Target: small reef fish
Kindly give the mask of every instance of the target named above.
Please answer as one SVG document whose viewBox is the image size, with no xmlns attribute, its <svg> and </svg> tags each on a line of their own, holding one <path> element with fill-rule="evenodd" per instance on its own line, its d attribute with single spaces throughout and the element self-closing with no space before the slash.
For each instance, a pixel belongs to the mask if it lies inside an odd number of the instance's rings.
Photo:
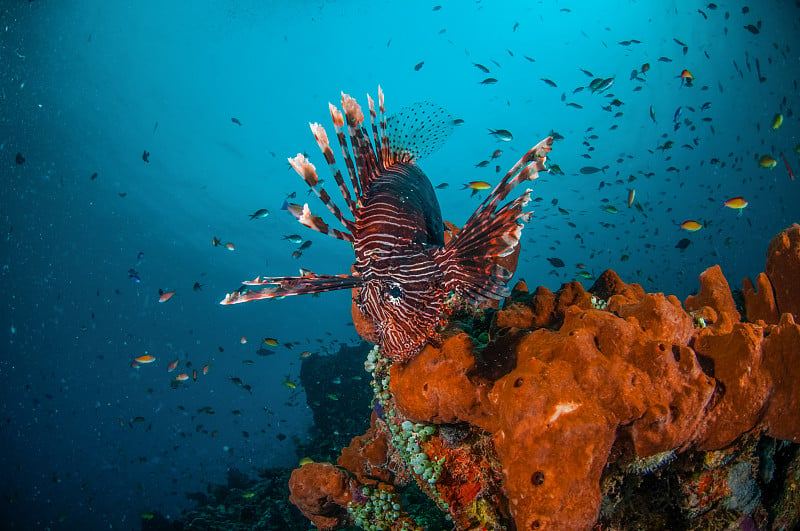
<svg viewBox="0 0 800 531">
<path fill-rule="evenodd" d="M 777 113 L 774 117 L 771 126 L 772 129 L 775 130 L 779 129 L 783 123 L 784 119 L 783 114 L 781 113 Z"/>
<path fill-rule="evenodd" d="M 181 382 L 186 381 L 189 379 L 189 375 L 186 373 L 181 373 L 175 377 L 175 381 Z"/>
<path fill-rule="evenodd" d="M 508 142 L 513 140 L 513 135 L 510 131 L 503 129 L 491 130 L 490 128 L 489 134 L 499 140 Z"/>
<path fill-rule="evenodd" d="M 766 169 L 770 169 L 775 168 L 777 164 L 777 160 L 773 157 L 769 155 L 763 155 L 759 160 L 759 166 Z"/>
<path fill-rule="evenodd" d="M 168 301 L 175 295 L 175 291 L 165 291 L 161 289 L 159 289 L 159 295 L 158 302 L 160 303 L 164 303 Z"/>
<path fill-rule="evenodd" d="M 466 189 L 468 188 L 472 190 L 471 197 L 481 191 L 487 190 L 491 188 L 491 184 L 487 182 L 483 181 L 473 181 L 464 185 L 462 189 Z"/>
<path fill-rule="evenodd" d="M 505 204 L 501 204 L 517 185 L 537 179 L 546 170 L 546 156 L 552 150 L 553 138 L 549 136 L 526 152 L 486 197 L 458 233 L 445 244 L 442 214 L 431 182 L 415 162 L 439 149 L 454 128 L 454 119 L 446 110 L 430 103 L 418 103 L 389 117 L 385 115 L 384 95 L 379 86 L 377 103 L 369 96 L 369 123 L 356 99 L 342 93 L 341 110 L 330 104 L 336 142 L 347 160 L 346 175 L 339 168 L 327 133 L 321 124 L 311 123 L 311 130 L 342 195 L 350 220 L 322 187 L 315 167 L 302 152 L 288 161 L 345 230 L 334 229 L 313 213 L 306 204 L 292 212 L 302 225 L 352 244 L 356 256 L 352 274 L 260 278 L 227 295 L 220 304 L 231 304 L 342 289 L 359 288 L 353 300 L 360 313 L 373 324 L 383 355 L 396 362 L 408 361 L 432 338 L 451 310 L 452 293 L 473 304 L 502 299 L 511 293 L 507 285 L 514 273 L 498 261 L 518 249 L 522 228 L 531 216 L 522 210 L 530 200 L 530 190 Z M 490 130 L 491 135 L 508 142 L 513 138 L 510 130 Z M 353 190 L 344 183 L 347 176 Z"/>
<path fill-rule="evenodd" d="M 290 389 L 296 389 L 297 385 L 290 379 L 288 377 L 284 380 L 283 385 L 286 387 Z"/>
<path fill-rule="evenodd" d="M 726 200 L 723 205 L 729 208 L 739 210 L 741 215 L 741 210 L 748 206 L 749 203 L 742 197 L 741 196 L 736 197 Z"/>
<path fill-rule="evenodd" d="M 135 358 L 135 361 L 140 364 L 147 364 L 152 363 L 157 360 L 154 356 L 147 354 Z"/>
<path fill-rule="evenodd" d="M 264 344 L 274 347 L 279 345 L 279 343 L 277 339 L 273 338 L 265 338 L 263 341 Z"/>
<path fill-rule="evenodd" d="M 269 211 L 266 209 L 262 208 L 249 215 L 249 219 L 251 220 L 256 219 L 261 219 L 265 218 L 269 215 Z"/>
<path fill-rule="evenodd" d="M 683 222 L 680 226 L 680 228 L 691 232 L 695 232 L 701 229 L 703 226 L 702 224 L 696 221 L 692 220 L 688 220 Z"/>
<path fill-rule="evenodd" d="M 681 78 L 681 86 L 686 85 L 687 87 L 691 87 L 694 80 L 694 76 L 689 70 L 685 69 L 681 71 L 680 76 L 677 76 Z"/>
<path fill-rule="evenodd" d="M 179 363 L 179 361 L 180 360 L 176 359 L 168 365 L 167 370 L 169 372 L 170 372 L 174 371 L 177 367 Z"/>
</svg>

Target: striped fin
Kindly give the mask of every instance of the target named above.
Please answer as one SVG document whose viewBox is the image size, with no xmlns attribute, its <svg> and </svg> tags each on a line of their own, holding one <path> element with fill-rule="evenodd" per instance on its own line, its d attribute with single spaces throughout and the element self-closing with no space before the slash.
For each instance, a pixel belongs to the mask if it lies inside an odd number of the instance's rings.
<svg viewBox="0 0 800 531">
<path fill-rule="evenodd" d="M 320 217 L 312 214 L 307 203 L 302 206 L 293 204 L 286 204 L 286 209 L 303 225 L 316 231 L 336 238 L 342 240 L 352 242 L 354 238 L 351 233 L 330 228 L 328 224 Z"/>
<path fill-rule="evenodd" d="M 319 186 L 319 179 L 314 166 L 301 152 L 296 157 L 288 159 L 289 163 L 315 193 L 331 212 L 342 224 L 347 230 L 352 231 L 355 222 L 345 219 L 340 209 L 332 201 L 329 195 L 323 188 Z M 312 130 L 317 138 L 318 133 L 327 142 L 327 137 L 323 129 L 317 124 L 312 124 Z M 323 232 L 332 235 L 331 231 Z M 316 130 L 314 125 L 318 125 Z M 350 238 L 352 241 L 352 235 L 350 234 Z"/>
<path fill-rule="evenodd" d="M 547 137 L 532 148 L 507 172 L 503 178 L 472 215 L 465 227 L 478 216 L 486 216 L 494 212 L 500 201 L 504 200 L 517 185 L 524 181 L 537 179 L 539 171 L 547 171 L 545 166 L 546 156 L 552 149 L 553 137 Z"/>
<path fill-rule="evenodd" d="M 553 137 L 548 137 L 528 151 L 512 168 L 467 221 L 460 232 L 451 238 L 444 248 L 434 254 L 434 258 L 444 272 L 446 288 L 457 292 L 471 301 L 480 302 L 492 299 L 497 300 L 509 295 L 510 291 L 506 285 L 514 273 L 496 263 L 498 259 L 510 255 L 518 246 L 524 224 L 530 220 L 531 213 L 524 213 L 523 209 L 530 199 L 531 190 L 527 190 L 523 195 L 499 208 L 499 203 L 508 196 L 515 186 L 524 181 L 537 179 L 539 171 L 546 171 L 544 164 L 546 157 L 552 147 Z"/>
<path fill-rule="evenodd" d="M 227 295 L 219 304 L 226 305 L 248 302 L 254 300 L 280 298 L 288 296 L 310 294 L 359 287 L 362 281 L 360 277 L 349 275 L 317 275 L 313 274 L 297 277 L 272 277 L 258 278 L 243 283 L 243 288 Z M 259 286 L 265 286 L 259 289 L 248 289 Z"/>
<path fill-rule="evenodd" d="M 310 126 L 317 142 L 325 158 L 330 170 L 349 209 L 352 215 L 355 217 L 356 205 L 351 196 L 350 191 L 344 182 L 343 176 L 336 163 L 332 150 L 331 150 L 327 134 L 323 126 L 317 123 L 312 123 Z"/>
<path fill-rule="evenodd" d="M 347 94 L 342 93 L 342 105 L 355 158 L 355 166 L 357 171 L 360 193 L 358 197 L 362 197 L 368 191 L 371 180 L 378 175 L 377 158 L 366 129 L 363 125 L 364 121 L 364 115 L 361 107 L 356 100 Z"/>
<path fill-rule="evenodd" d="M 344 129 L 344 116 L 341 111 L 337 109 L 334 105 L 329 103 L 329 108 L 337 137 L 348 172 L 356 197 L 361 197 L 361 189 L 353 160 L 350 154 L 350 151 Z"/>
</svg>

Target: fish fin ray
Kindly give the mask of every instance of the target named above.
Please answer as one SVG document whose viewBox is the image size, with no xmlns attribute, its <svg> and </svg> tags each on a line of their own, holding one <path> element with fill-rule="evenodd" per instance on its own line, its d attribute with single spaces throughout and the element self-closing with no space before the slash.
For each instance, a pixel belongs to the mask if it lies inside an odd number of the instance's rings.
<svg viewBox="0 0 800 531">
<path fill-rule="evenodd" d="M 350 275 L 309 275 L 297 277 L 271 277 L 259 278 L 243 283 L 248 289 L 234 291 L 226 296 L 220 303 L 224 305 L 236 304 L 256 300 L 278 298 L 289 296 L 311 294 L 357 287 L 361 285 L 361 277 Z M 264 286 L 257 289 L 249 288 Z"/>
<path fill-rule="evenodd" d="M 454 128 L 454 120 L 451 114 L 443 108 L 430 102 L 418 102 L 411 106 L 402 108 L 396 113 L 386 118 L 384 123 L 380 123 L 384 138 L 386 155 L 383 160 L 387 166 L 397 162 L 412 162 L 427 157 L 442 147 Z"/>
<path fill-rule="evenodd" d="M 530 189 L 516 199 L 498 208 L 500 202 L 506 198 L 517 185 L 524 181 L 537 179 L 539 171 L 547 171 L 544 164 L 553 142 L 553 137 L 548 137 L 528 151 L 512 168 L 467 221 L 460 231 L 453 236 L 442 249 L 433 255 L 445 275 L 445 287 L 458 293 L 468 299 L 477 302 L 500 299 L 510 294 L 507 284 L 515 272 L 501 265 L 501 259 L 517 251 L 523 227 L 530 219 L 531 214 L 522 211 L 530 199 Z"/>
<path fill-rule="evenodd" d="M 321 233 L 345 241 L 352 242 L 354 238 L 351 232 L 342 231 L 332 228 L 319 216 L 314 215 L 310 210 L 307 204 L 303 205 L 301 210 L 298 204 L 291 207 L 295 207 L 300 210 L 297 212 L 290 211 L 302 225 Z"/>
<path fill-rule="evenodd" d="M 334 216 L 347 230 L 352 231 L 354 227 L 354 222 L 345 218 L 338 206 L 334 203 L 326 190 L 319 185 L 320 181 L 313 164 L 301 152 L 296 157 L 288 159 L 289 163 Z M 316 124 L 312 124 L 312 130 L 315 129 Z M 315 131 L 316 138 L 318 131 Z M 345 196 L 345 200 L 350 199 Z M 324 129 L 321 133 L 324 134 Z"/>
</svg>

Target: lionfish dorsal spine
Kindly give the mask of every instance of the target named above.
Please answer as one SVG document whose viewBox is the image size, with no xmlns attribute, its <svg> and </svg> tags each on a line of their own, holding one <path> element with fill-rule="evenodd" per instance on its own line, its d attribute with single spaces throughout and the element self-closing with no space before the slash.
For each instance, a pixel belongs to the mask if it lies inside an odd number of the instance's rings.
<svg viewBox="0 0 800 531">
<path fill-rule="evenodd" d="M 370 119 L 373 136 L 376 144 L 375 154 L 378 166 L 382 168 L 386 168 L 385 161 L 383 154 L 383 148 L 377 122 L 378 116 L 375 107 L 374 101 L 370 95 L 367 95 L 370 114 Z"/>
<path fill-rule="evenodd" d="M 367 193 L 371 179 L 378 174 L 378 168 L 374 150 L 366 129 L 363 125 L 364 121 L 364 115 L 361 107 L 355 99 L 343 92 L 341 102 L 347 124 L 350 141 L 354 154 L 360 192 L 359 197 Z"/>
<path fill-rule="evenodd" d="M 383 164 L 388 166 L 389 148 L 389 143 L 385 107 L 384 94 L 379 84 L 378 89 L 378 104 L 380 132 L 380 147 L 382 156 Z"/>
<path fill-rule="evenodd" d="M 296 217 L 301 224 L 316 231 L 333 237 L 342 240 L 352 242 L 354 238 L 352 233 L 331 228 L 322 218 L 313 214 L 309 209 L 308 204 L 304 204 L 300 212 Z"/>
<path fill-rule="evenodd" d="M 351 195 L 349 189 L 345 183 L 342 173 L 336 163 L 335 157 L 331 148 L 327 134 L 323 126 L 317 123 L 311 123 L 310 126 L 313 134 L 322 152 L 331 173 L 333 175 L 339 189 L 352 215 L 355 216 L 356 204 Z"/>
<path fill-rule="evenodd" d="M 349 232 L 353 230 L 354 224 L 351 220 L 345 219 L 340 209 L 331 199 L 328 193 L 319 184 L 319 179 L 314 166 L 303 154 L 299 153 L 296 157 L 288 159 L 290 164 L 322 202 Z M 332 229 L 327 229 L 324 233 L 336 236 Z M 320 133 L 324 136 L 324 130 Z M 315 226 L 310 227 L 319 230 Z M 304 208 L 304 215 L 307 209 Z M 315 131 L 315 135 L 320 131 Z M 349 239 L 353 239 L 351 234 Z"/>
<path fill-rule="evenodd" d="M 329 108 L 336 133 L 338 142 L 340 146 L 345 163 L 356 198 L 361 198 L 361 189 L 359 185 L 358 175 L 349 149 L 346 135 L 344 131 L 344 116 L 340 110 L 336 108 L 333 104 L 329 103 Z"/>
</svg>

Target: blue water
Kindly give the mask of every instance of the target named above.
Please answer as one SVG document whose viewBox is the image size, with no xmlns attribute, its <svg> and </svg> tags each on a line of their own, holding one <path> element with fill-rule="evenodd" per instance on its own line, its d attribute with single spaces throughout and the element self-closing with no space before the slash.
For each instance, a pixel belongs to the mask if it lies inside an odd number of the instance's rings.
<svg viewBox="0 0 800 531">
<path fill-rule="evenodd" d="M 2 169 L 0 284 L 4 300 L 0 330 L 0 513 L 5 527 L 21 529 L 139 529 L 141 512 L 157 511 L 174 518 L 191 505 L 184 495 L 224 479 L 229 466 L 247 472 L 266 466 L 292 466 L 296 461 L 293 438 L 304 439 L 312 419 L 301 392 L 282 385 L 288 376 L 296 382 L 303 350 L 318 352 L 359 341 L 349 321 L 349 292 L 223 307 L 216 303 L 242 281 L 260 275 L 295 275 L 299 266 L 321 273 L 347 273 L 353 258 L 349 245 L 306 230 L 280 207 L 289 192 L 321 214 L 323 210 L 285 160 L 304 151 L 332 183 L 307 124 L 318 120 L 331 130 L 327 106 L 343 90 L 362 101 L 383 86 L 388 113 L 419 101 L 436 102 L 464 121 L 441 150 L 420 164 L 434 183 L 450 186 L 438 192 L 445 220 L 461 225 L 486 192 L 472 198 L 462 184 L 480 179 L 495 183 L 523 152 L 553 131 L 563 134 L 550 156 L 566 175 L 544 175 L 534 185 L 533 219 L 525 230 L 518 278 L 554 289 L 576 277 L 578 262 L 595 275 L 613 267 L 625 280 L 684 298 L 699 288 L 698 274 L 718 262 L 734 288 L 763 269 L 766 247 L 773 234 L 800 218 L 800 180 L 791 181 L 779 152 L 800 172 L 798 106 L 800 11 L 796 2 L 753 2 L 745 15 L 742 2 L 720 2 L 717 9 L 690 2 L 297 2 L 284 6 L 254 0 L 234 2 L 7 2 L 0 12 L 0 165 Z M 579 69 L 616 81 L 605 93 L 572 92 L 592 80 Z M 294 232 L 314 242 L 299 259 L 290 257 L 297 246 L 281 238 Z M 264 337 L 278 338 L 275 356 L 255 355 Z M 750 203 L 739 216 L 722 202 L 741 195 Z M 173 388 L 174 375 L 195 369 L 202 374 Z M 497 142 L 486 129 L 511 130 L 512 142 Z M 706 224 L 695 234 L 678 229 L 687 218 Z M 756 160 L 766 153 L 778 159 L 775 169 L 761 169 Z M 133 369 L 131 360 L 148 353 L 156 362 Z M 213 236 L 235 244 L 234 252 L 211 244 Z M 475 167 L 498 149 L 504 153 L 485 168 Z M 694 74 L 693 87 L 681 86 L 681 70 Z M 631 71 L 648 62 L 651 70 L 631 81 Z M 170 301 L 158 303 L 159 289 L 177 292 Z M 642 211 L 625 204 L 631 187 Z M 607 167 L 604 173 L 581 174 L 580 167 Z M 261 207 L 271 212 L 265 219 L 248 220 Z M 771 129 L 774 114 L 783 112 L 783 126 Z M 229 380 L 232 376 L 253 387 L 251 393 Z M 556 257 L 567 265 L 555 269 L 547 259 Z M 165 367 L 176 358 L 181 364 L 172 374 Z M 685 237 L 691 242 L 684 251 L 675 247 Z M 743 28 L 761 22 L 758 35 Z M 616 97 L 623 105 L 603 111 Z"/>
</svg>

